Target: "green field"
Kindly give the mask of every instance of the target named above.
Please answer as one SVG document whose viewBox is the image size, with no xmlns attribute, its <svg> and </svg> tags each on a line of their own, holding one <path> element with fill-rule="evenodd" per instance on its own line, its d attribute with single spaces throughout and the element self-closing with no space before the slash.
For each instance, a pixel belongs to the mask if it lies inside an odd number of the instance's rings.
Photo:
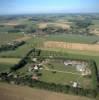
<svg viewBox="0 0 99 100">
<path fill-rule="evenodd" d="M 4 63 L 0 63 L 0 72 L 4 72 L 9 71 L 9 69 L 15 64 Z"/>
<path fill-rule="evenodd" d="M 8 33 L 10 34 L 6 33 L 0 33 L 0 45 L 3 44 L 7 43 L 19 38 L 23 37 L 23 34 L 17 33 Z"/>
<path fill-rule="evenodd" d="M 9 70 L 9 69 L 20 61 L 20 59 L 16 58 L 0 58 L 0 72 Z"/>
<path fill-rule="evenodd" d="M 73 35 L 50 35 L 48 36 L 34 37 L 26 42 L 26 44 L 18 48 L 17 50 L 13 51 L 1 52 L 0 54 L 1 58 L 2 56 L 13 57 L 23 57 L 30 49 L 34 47 L 41 48 L 43 45 L 43 43 L 49 40 L 56 41 L 71 42 L 87 43 L 92 43 L 98 40 L 99 40 L 99 37 L 94 36 L 90 36 L 86 37 L 87 36 L 83 36 L 77 35 L 79 36 Z M 86 54 L 89 53 L 88 55 L 93 53 L 91 52 L 92 53 L 87 52 L 86 50 Z M 60 49 L 63 51 L 65 50 Z M 82 51 L 78 52 L 81 53 L 81 52 Z M 75 50 L 74 52 L 76 52 Z M 96 54 L 97 56 L 97 53 Z"/>
<path fill-rule="evenodd" d="M 81 83 L 80 85 L 84 88 L 93 88 L 93 86 L 90 79 L 87 78 L 87 79 L 84 78 L 79 75 L 73 75 L 69 73 L 62 73 L 56 72 L 55 74 L 51 71 L 46 71 L 42 70 L 41 73 L 43 73 L 40 79 L 42 81 L 53 83 L 59 84 L 63 84 L 67 85 L 65 84 L 72 85 L 71 82 L 72 81 L 73 82 L 77 81 Z"/>
<path fill-rule="evenodd" d="M 17 58 L 0 58 L 0 63 L 7 63 L 12 64 L 16 64 L 22 59 Z"/>
<path fill-rule="evenodd" d="M 47 63 L 43 65 L 43 69 L 39 71 L 42 73 L 42 74 L 40 78 L 41 81 L 49 82 L 59 84 L 64 84 L 71 85 L 74 83 L 72 82 L 77 82 L 79 83 L 81 87 L 86 88 L 93 88 L 92 79 L 87 77 L 84 77 L 80 74 L 82 73 L 76 70 L 76 66 L 72 66 L 68 65 L 70 66 L 65 66 L 64 63 L 65 60 L 57 59 L 49 59 L 49 61 L 47 61 Z M 86 66 L 89 68 L 91 67 Z"/>
<path fill-rule="evenodd" d="M 20 57 L 20 58 L 25 56 L 26 54 L 26 52 L 27 54 L 29 50 L 34 47 L 40 47 L 44 40 L 45 39 L 41 38 L 36 37 L 38 38 L 33 38 L 27 41 L 24 45 L 13 51 L 1 52 L 0 55 L 2 57 L 16 57 L 14 58 L 19 57 Z"/>
<path fill-rule="evenodd" d="M 94 42 L 99 40 L 99 37 L 97 36 L 85 36 L 79 35 L 75 35 L 71 34 L 73 35 L 65 34 L 62 34 L 58 35 L 49 35 L 47 38 L 47 40 L 59 41 L 68 42 L 74 43 L 72 42 L 78 43 L 82 43 L 93 44 Z"/>
<path fill-rule="evenodd" d="M 20 47 L 14 51 L 1 52 L 0 55 L 0 57 L 16 57 L 14 58 L 19 57 L 24 57 L 27 52 L 32 48 L 34 47 L 41 48 L 44 42 L 46 42 L 46 40 L 50 40 L 61 41 L 66 41 L 71 42 L 69 41 L 76 42 L 81 42 L 82 40 L 82 43 L 93 43 L 93 41 L 95 41 L 99 39 L 99 37 L 93 36 L 87 36 L 89 37 L 85 36 L 80 36 L 76 37 L 78 36 L 64 35 L 66 36 L 62 35 L 58 36 L 54 35 L 49 35 L 51 36 L 39 37 L 35 37 L 34 39 L 34 37 L 26 42 L 26 44 Z M 49 48 L 45 50 L 51 51 L 54 51 L 65 53 L 69 56 L 73 56 L 75 58 L 81 58 L 90 59 L 94 59 L 96 62 L 98 66 L 99 69 L 99 60 L 98 62 L 99 58 L 99 53 L 97 52 L 80 51 L 73 50 L 59 49 L 53 48 L 55 49 L 50 48 L 52 49 Z M 82 38 L 77 38 L 80 37 Z M 42 49 L 44 49 L 43 47 Z"/>
<path fill-rule="evenodd" d="M 99 20 L 94 20 L 92 21 L 93 23 L 93 28 L 99 28 Z"/>
</svg>

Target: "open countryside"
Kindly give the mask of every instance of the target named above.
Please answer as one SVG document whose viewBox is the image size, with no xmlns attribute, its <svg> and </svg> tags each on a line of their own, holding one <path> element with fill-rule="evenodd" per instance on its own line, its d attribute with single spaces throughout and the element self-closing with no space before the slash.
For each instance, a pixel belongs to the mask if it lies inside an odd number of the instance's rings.
<svg viewBox="0 0 99 100">
<path fill-rule="evenodd" d="M 99 100 L 99 12 L 98 8 L 99 0 L 86 0 L 88 1 L 80 0 L 41 0 L 43 1 L 37 0 L 21 0 L 10 0 L 9 2 L 6 0 L 1 0 L 0 5 L 1 9 L 0 10 L 0 100 L 74 100 Z"/>
</svg>

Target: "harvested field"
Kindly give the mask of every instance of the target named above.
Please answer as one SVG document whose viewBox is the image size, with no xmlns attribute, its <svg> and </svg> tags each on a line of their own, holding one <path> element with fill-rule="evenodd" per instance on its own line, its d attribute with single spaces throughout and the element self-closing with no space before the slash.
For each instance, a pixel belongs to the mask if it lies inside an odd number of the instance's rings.
<svg viewBox="0 0 99 100">
<path fill-rule="evenodd" d="M 51 92 L 43 90 L 36 89 L 27 87 L 21 87 L 23 86 L 19 87 L 21 86 L 9 85 L 4 83 L 0 83 L 0 99 L 3 100 L 92 100 L 94 99 L 79 96 L 67 95 L 59 93 Z"/>
<path fill-rule="evenodd" d="M 26 41 L 32 38 L 30 37 L 32 36 L 25 36 L 23 37 L 17 38 L 16 41 Z"/>
<path fill-rule="evenodd" d="M 69 29 L 70 27 L 69 23 L 60 23 L 58 22 L 52 23 L 48 22 L 50 23 L 39 23 L 38 25 L 40 29 L 46 28 L 49 24 L 50 25 L 57 27 L 60 27 L 64 29 Z"/>
<path fill-rule="evenodd" d="M 99 45 L 97 44 L 87 44 L 75 43 L 61 42 L 52 41 L 48 41 L 44 43 L 44 47 L 47 48 L 61 48 L 68 49 L 75 50 L 88 51 L 99 52 Z"/>
<path fill-rule="evenodd" d="M 91 32 L 89 33 L 93 33 L 99 36 L 99 29 L 94 29 L 89 31 Z"/>
<path fill-rule="evenodd" d="M 40 29 L 46 28 L 48 24 L 49 23 L 39 23 L 38 26 Z"/>
<path fill-rule="evenodd" d="M 11 22 L 3 23 L 0 24 L 1 25 L 13 26 L 19 25 L 19 23 L 12 21 Z"/>
</svg>

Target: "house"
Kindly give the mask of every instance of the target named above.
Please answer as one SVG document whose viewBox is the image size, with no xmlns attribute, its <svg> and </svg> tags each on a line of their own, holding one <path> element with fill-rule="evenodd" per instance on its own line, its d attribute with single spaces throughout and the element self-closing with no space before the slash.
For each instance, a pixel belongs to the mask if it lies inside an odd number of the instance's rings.
<svg viewBox="0 0 99 100">
<path fill-rule="evenodd" d="M 72 65 L 73 64 L 72 61 L 67 60 L 67 61 L 64 62 L 64 65 L 69 66 L 67 65 Z"/>
<path fill-rule="evenodd" d="M 37 58 L 33 58 L 32 61 L 36 62 L 37 60 Z"/>
<path fill-rule="evenodd" d="M 38 70 L 39 69 L 37 65 L 35 65 L 34 70 Z"/>
</svg>

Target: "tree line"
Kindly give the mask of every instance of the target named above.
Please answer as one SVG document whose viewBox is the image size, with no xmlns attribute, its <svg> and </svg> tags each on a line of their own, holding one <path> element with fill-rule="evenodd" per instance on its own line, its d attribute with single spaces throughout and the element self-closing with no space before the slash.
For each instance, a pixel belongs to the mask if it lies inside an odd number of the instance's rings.
<svg viewBox="0 0 99 100">
<path fill-rule="evenodd" d="M 0 52 L 4 51 L 15 50 L 16 49 L 20 46 L 21 46 L 25 44 L 25 41 L 21 41 L 21 42 L 16 41 L 11 43 L 1 45 L 0 48 Z"/>
</svg>

